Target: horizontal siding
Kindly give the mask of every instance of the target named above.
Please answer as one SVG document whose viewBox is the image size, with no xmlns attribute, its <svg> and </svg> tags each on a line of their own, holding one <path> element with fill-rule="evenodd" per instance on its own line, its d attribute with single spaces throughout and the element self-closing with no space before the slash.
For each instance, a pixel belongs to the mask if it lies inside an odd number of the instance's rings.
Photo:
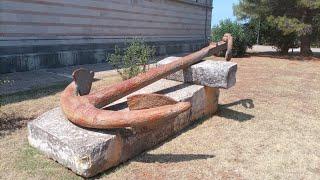
<svg viewBox="0 0 320 180">
<path fill-rule="evenodd" d="M 62 25 L 66 27 L 79 26 L 88 27 L 86 26 L 101 27 L 107 27 L 118 26 L 136 28 L 142 27 L 153 28 L 167 29 L 167 27 L 174 29 L 200 30 L 204 28 L 204 24 L 180 23 L 170 22 L 138 21 L 132 21 L 125 19 L 118 20 L 111 18 L 103 18 L 99 19 L 85 18 L 74 17 L 56 16 L 48 16 L 28 14 L 24 14 L 6 13 L 0 12 L 0 17 L 2 17 L 2 25 L 9 24 L 19 24 L 23 25 L 28 24 L 33 25 L 53 24 Z"/>
<path fill-rule="evenodd" d="M 136 35 L 166 35 L 196 35 L 203 32 L 199 30 L 194 30 L 174 29 L 170 28 L 170 29 L 161 28 L 137 27 L 133 29 L 128 26 L 109 26 L 106 28 L 102 27 L 80 26 L 70 26 L 66 27 L 62 25 L 54 25 L 49 23 L 40 25 L 38 24 L 32 24 L 28 23 L 28 25 L 22 24 L 16 24 L 10 25 L 4 24 L 0 26 L 1 34 L 19 34 L 36 35 L 34 36 L 41 35 L 72 35 L 81 36 L 79 35 L 88 36 L 97 36 L 106 35 L 110 36 L 115 35 L 120 35 L 124 36 L 127 35 L 131 36 Z"/>
<path fill-rule="evenodd" d="M 102 44 L 123 43 L 124 36 L 96 36 L 92 38 L 83 38 L 76 36 L 57 36 L 53 39 L 50 39 L 50 37 L 44 38 L 24 37 L 23 41 L 20 40 L 20 37 L 13 37 L 7 38 L 5 39 L 0 37 L 0 48 L 3 47 L 14 47 L 23 46 L 27 47 L 31 44 L 35 46 L 66 45 L 70 44 L 74 45 L 87 44 Z M 188 36 L 175 35 L 173 36 L 156 36 L 158 37 L 150 36 L 145 36 L 143 37 L 145 41 L 158 43 L 157 42 L 168 42 L 181 41 L 179 42 L 194 40 L 199 40 L 203 39 L 203 35 L 199 36 L 192 36 L 188 35 Z"/>
<path fill-rule="evenodd" d="M 170 17 L 185 18 L 197 20 L 202 20 L 201 15 L 192 14 L 192 11 L 177 12 L 170 10 L 159 10 L 152 8 L 143 8 L 137 5 L 133 4 L 128 4 L 126 5 L 109 2 L 92 1 L 84 0 L 30 0 L 26 1 L 22 0 L 11 0 L 9 1 L 1 1 L 1 6 L 5 7 L 6 3 L 7 4 L 15 6 L 19 6 L 19 4 L 24 8 L 28 6 L 34 6 L 36 9 L 48 9 L 56 7 L 60 7 L 65 9 L 67 13 L 70 7 L 71 12 L 73 9 L 78 9 L 78 10 L 91 12 L 93 11 L 97 13 L 104 12 L 114 11 L 132 14 L 156 15 L 159 16 Z M 35 7 L 36 5 L 43 5 L 45 6 L 40 6 Z M 203 11 L 202 16 L 206 13 Z"/>
<path fill-rule="evenodd" d="M 138 22 L 155 22 L 166 23 L 177 24 L 175 23 L 181 24 L 204 25 L 205 21 L 204 19 L 200 21 L 196 21 L 185 18 L 164 17 L 151 15 L 147 16 L 139 14 L 135 14 L 123 13 L 115 12 L 113 11 L 106 13 L 95 14 L 95 12 L 90 13 L 86 13 L 81 11 L 75 12 L 73 13 L 62 8 L 57 7 L 54 9 L 55 8 L 46 9 L 48 10 L 35 9 L 31 6 L 30 9 L 25 8 L 22 10 L 17 8 L 15 9 L 4 9 L 0 5 L 0 11 L 3 13 L 11 13 L 13 17 L 14 16 L 32 15 L 36 15 L 47 16 L 48 18 L 53 17 L 70 17 L 85 18 L 89 18 L 93 20 L 100 19 L 101 19 L 124 20 Z M 3 20 L 6 20 L 6 17 L 2 17 Z M 23 18 L 20 19 L 23 20 Z"/>
<path fill-rule="evenodd" d="M 170 10 L 157 10 L 149 8 L 137 7 L 131 4 L 119 4 L 111 2 L 75 0 L 55 0 L 57 1 L 49 0 L 21 2 L 15 1 L 1 1 L 0 4 L 1 12 L 12 11 L 9 13 L 1 13 L 0 17 L 3 25 L 5 25 L 11 22 L 18 24 L 20 21 L 22 25 L 24 25 L 29 22 L 35 26 L 39 23 L 39 27 L 44 20 L 46 19 L 53 21 L 63 24 L 73 24 L 88 26 L 107 26 L 105 25 L 121 27 L 135 27 L 137 26 L 149 28 L 154 28 L 156 27 L 176 30 L 180 28 L 185 28 L 187 32 L 191 29 L 201 29 L 201 26 L 204 25 L 204 16 L 195 15 L 176 13 Z M 74 15 L 74 17 L 65 17 L 63 13 L 67 12 L 70 15 Z M 63 3 L 73 6 L 67 7 Z M 36 15 L 35 12 L 42 13 L 40 16 L 40 14 Z M 88 8 L 84 12 L 82 8 Z M 97 17 L 96 19 L 92 20 L 92 17 Z M 83 17 L 77 17 L 77 15 L 81 15 Z M 203 21 L 195 21 L 200 19 Z M 135 21 L 131 22 L 133 18 Z M 157 19 L 155 22 L 152 20 Z M 50 13 L 56 13 L 54 14 L 48 14 Z M 123 24 L 129 24 L 124 26 Z"/>
<path fill-rule="evenodd" d="M 134 37 L 141 37 L 151 45 L 155 46 L 158 55 L 195 51 L 204 46 L 206 37 L 205 33 L 210 34 L 211 8 L 211 4 L 210 0 L 187 0 L 0 0 L 0 73 L 34 70 L 34 69 L 56 67 L 71 65 L 102 62 L 106 60 L 106 55 L 113 52 L 115 44 L 122 48 L 124 45 L 124 41 Z M 207 7 L 204 2 L 209 2 Z"/>
<path fill-rule="evenodd" d="M 185 13 L 186 11 L 191 13 L 194 14 L 203 15 L 202 11 L 198 11 L 205 8 L 203 7 L 196 7 L 196 8 L 193 6 L 182 4 L 180 2 L 169 0 L 164 2 L 166 3 L 161 3 L 161 1 L 156 1 L 140 0 L 136 0 L 136 5 L 137 5 L 140 7 L 147 8 L 170 11 L 175 12 L 181 12 Z M 132 2 L 131 0 L 127 1 L 107 0 L 99 0 L 97 1 L 106 2 L 111 2 L 121 4 L 131 4 Z"/>
<path fill-rule="evenodd" d="M 211 16 L 211 7 L 208 8 L 207 22 L 205 22 L 206 18 L 206 7 L 194 5 L 172 0 L 76 0 L 2 0 L 0 3 L 0 41 L 4 41 L 16 38 L 15 40 L 32 38 L 43 38 L 66 37 L 67 40 L 70 37 L 86 38 L 90 37 L 94 38 L 98 37 L 119 36 L 140 36 L 163 37 L 177 37 L 182 36 L 197 39 L 204 37 L 205 30 L 209 35 Z M 207 25 L 207 30 L 204 29 Z"/>
</svg>

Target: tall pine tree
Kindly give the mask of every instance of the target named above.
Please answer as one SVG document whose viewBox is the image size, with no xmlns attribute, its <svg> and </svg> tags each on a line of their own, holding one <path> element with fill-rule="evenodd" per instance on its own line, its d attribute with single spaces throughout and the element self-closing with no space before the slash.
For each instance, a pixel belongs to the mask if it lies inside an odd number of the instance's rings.
<svg viewBox="0 0 320 180">
<path fill-rule="evenodd" d="M 246 20 L 258 20 L 266 22 L 275 27 L 285 36 L 294 33 L 299 37 L 301 50 L 301 55 L 308 55 L 312 54 L 311 47 L 311 42 L 315 39 L 319 39 L 320 19 L 320 0 L 240 0 L 240 3 L 234 7 L 235 14 L 239 19 Z"/>
</svg>

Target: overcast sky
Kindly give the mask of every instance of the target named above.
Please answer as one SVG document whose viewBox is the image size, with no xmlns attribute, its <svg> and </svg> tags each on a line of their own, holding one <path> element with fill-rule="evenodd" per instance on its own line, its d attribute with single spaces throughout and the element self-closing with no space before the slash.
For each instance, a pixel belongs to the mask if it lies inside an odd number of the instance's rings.
<svg viewBox="0 0 320 180">
<path fill-rule="evenodd" d="M 233 14 L 233 4 L 236 4 L 240 1 L 238 0 L 213 0 L 213 8 L 212 17 L 212 21 L 211 25 L 213 26 L 218 24 L 220 20 L 223 20 L 229 18 L 232 20 L 234 20 L 236 19 L 234 15 Z"/>
</svg>

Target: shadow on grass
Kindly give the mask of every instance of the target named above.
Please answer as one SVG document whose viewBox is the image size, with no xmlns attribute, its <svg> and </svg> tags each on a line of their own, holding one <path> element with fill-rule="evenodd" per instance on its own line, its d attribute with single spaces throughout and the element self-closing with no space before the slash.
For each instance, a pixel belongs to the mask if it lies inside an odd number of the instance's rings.
<svg viewBox="0 0 320 180">
<path fill-rule="evenodd" d="M 0 116 L 5 117 L 0 120 L 0 138 L 5 137 L 3 136 L 9 135 L 15 131 L 22 128 L 26 126 L 27 123 L 30 119 L 25 118 L 21 117 L 13 117 L 13 115 L 7 115 L 5 114 Z M 0 115 L 2 113 L 4 113 L 0 111 Z"/>
<path fill-rule="evenodd" d="M 5 106 L 6 105 L 14 103 L 21 102 L 26 100 L 37 99 L 47 96 L 55 94 L 62 91 L 66 85 L 68 83 L 67 82 L 59 84 L 42 88 L 38 88 L 38 89 L 21 92 L 14 93 L 9 95 L 4 95 L 0 96 L 0 105 Z M 1 111 L 1 106 L 0 107 L 0 138 L 10 134 L 17 130 L 22 128 L 26 126 L 27 122 L 34 118 L 26 117 L 21 116 L 14 113 L 8 113 Z"/>
<path fill-rule="evenodd" d="M 231 119 L 237 121 L 242 122 L 250 120 L 255 117 L 253 115 L 247 114 L 243 112 L 236 111 L 228 108 L 234 106 L 242 104 L 241 105 L 244 107 L 248 109 L 252 109 L 255 107 L 252 99 L 244 99 L 232 103 L 221 105 L 219 105 L 219 110 L 217 115 L 220 117 L 223 117 L 227 119 Z"/>
<path fill-rule="evenodd" d="M 202 124 L 206 121 L 210 119 L 213 115 L 209 115 L 201 118 L 193 122 L 193 123 L 177 133 L 170 137 L 166 140 L 160 143 L 149 149 L 132 159 L 122 163 L 121 164 L 93 177 L 93 179 L 98 179 L 102 177 L 112 173 L 116 171 L 120 168 L 124 167 L 133 161 L 137 162 L 152 163 L 164 163 L 177 162 L 190 161 L 200 159 L 206 159 L 215 157 L 215 155 L 195 154 L 148 154 L 147 152 L 158 148 L 164 144 L 171 141 L 182 134 L 195 128 Z M 244 99 L 228 104 L 220 105 L 217 115 L 221 117 L 225 117 L 236 120 L 241 121 L 245 121 L 254 118 L 254 116 L 244 113 L 228 109 L 230 107 L 241 104 L 243 106 L 250 109 L 254 108 L 254 104 L 252 99 Z"/>
<path fill-rule="evenodd" d="M 201 159 L 205 159 L 212 158 L 216 157 L 214 155 L 196 154 L 152 154 L 146 153 L 133 160 L 134 161 L 138 162 L 151 163 L 172 163 L 188 161 L 196 160 Z"/>
<path fill-rule="evenodd" d="M 163 141 L 149 149 L 141 153 L 134 158 L 128 160 L 124 162 L 123 162 L 117 166 L 111 168 L 89 179 L 99 179 L 110 174 L 115 172 L 119 169 L 126 166 L 131 162 L 133 162 L 154 163 L 158 162 L 159 163 L 174 163 L 179 162 L 190 161 L 200 159 L 205 159 L 214 158 L 215 156 L 216 155 L 196 154 L 148 154 L 147 152 L 158 148 L 164 144 L 169 142 L 171 141 L 182 134 L 193 129 L 197 127 L 213 116 L 211 114 L 210 116 L 206 116 L 199 119 L 195 121 L 190 125 Z"/>
<path fill-rule="evenodd" d="M 5 105 L 13 103 L 21 102 L 27 100 L 33 99 L 37 99 L 54 94 L 55 94 L 62 91 L 67 85 L 70 82 L 64 82 L 55 85 L 39 88 L 34 89 L 26 91 L 20 92 L 15 93 L 6 95 L 0 95 L 0 105 L 4 106 Z"/>
</svg>

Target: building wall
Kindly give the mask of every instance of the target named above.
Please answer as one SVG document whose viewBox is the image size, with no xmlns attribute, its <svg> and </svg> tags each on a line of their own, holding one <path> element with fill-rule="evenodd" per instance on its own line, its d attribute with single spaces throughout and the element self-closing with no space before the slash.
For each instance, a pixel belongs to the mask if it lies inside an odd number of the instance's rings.
<svg viewBox="0 0 320 180">
<path fill-rule="evenodd" d="M 56 67 L 79 64 L 94 63 L 105 61 L 107 53 L 112 52 L 115 44 L 122 45 L 125 39 L 129 39 L 132 37 L 142 37 L 149 43 L 156 46 L 158 54 L 168 54 L 186 51 L 193 51 L 203 46 L 207 36 L 210 35 L 211 17 L 211 0 L 0 0 L 0 73 L 34 70 L 34 69 Z"/>
</svg>

